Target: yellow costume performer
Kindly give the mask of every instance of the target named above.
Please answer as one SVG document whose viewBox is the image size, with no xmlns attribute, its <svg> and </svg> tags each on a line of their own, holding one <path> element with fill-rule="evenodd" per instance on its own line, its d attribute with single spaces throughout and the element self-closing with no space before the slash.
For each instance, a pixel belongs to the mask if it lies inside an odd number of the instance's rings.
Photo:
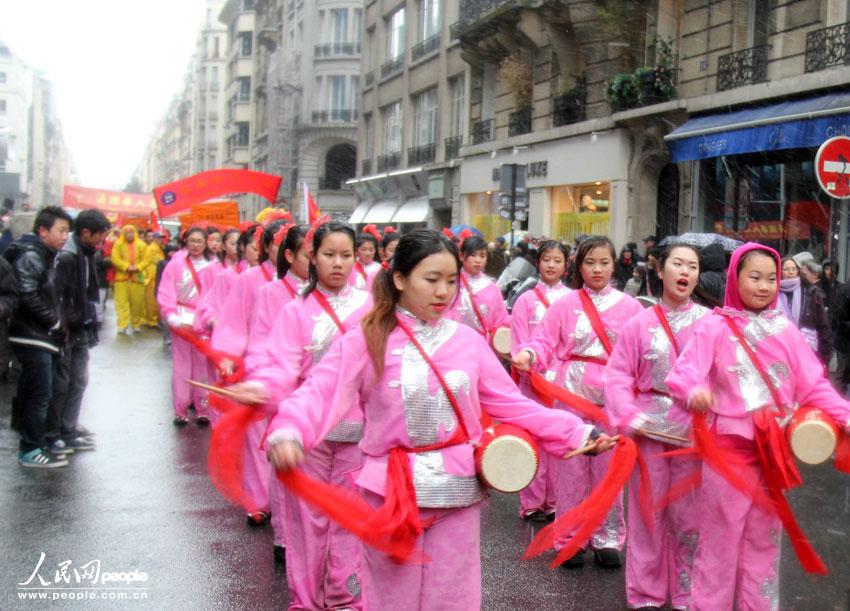
<svg viewBox="0 0 850 611">
<path fill-rule="evenodd" d="M 144 260 L 146 249 L 144 242 L 140 239 L 134 226 L 130 225 L 125 225 L 122 230 L 122 234 L 116 242 L 112 251 L 111 260 L 116 270 L 114 299 L 119 333 L 128 332 L 131 322 L 133 328 L 139 329 L 144 319 L 145 311 L 144 277 L 142 273 L 142 265 Z"/>
<path fill-rule="evenodd" d="M 159 323 L 159 308 L 156 297 L 156 287 L 157 265 L 160 261 L 164 259 L 164 253 L 157 240 L 157 238 L 147 244 L 144 258 L 140 267 L 144 280 L 145 314 L 145 324 L 152 327 L 158 327 Z"/>
</svg>

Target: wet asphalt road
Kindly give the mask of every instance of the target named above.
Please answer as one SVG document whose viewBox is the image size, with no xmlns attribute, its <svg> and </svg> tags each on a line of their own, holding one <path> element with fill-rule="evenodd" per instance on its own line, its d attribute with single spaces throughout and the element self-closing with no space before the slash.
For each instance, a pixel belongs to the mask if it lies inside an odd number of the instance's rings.
<svg viewBox="0 0 850 611">
<path fill-rule="evenodd" d="M 207 481 L 205 462 L 209 431 L 193 425 L 178 430 L 171 424 L 169 352 L 163 349 L 159 334 L 149 329 L 132 338 L 116 337 L 110 320 L 103 331 L 102 343 L 92 353 L 89 385 L 80 422 L 97 433 L 98 450 L 72 455 L 69 467 L 52 471 L 24 470 L 16 464 L 17 436 L 7 428 L 13 386 L 0 385 L 0 609 L 285 609 L 287 602 L 285 575 L 273 562 L 271 530 L 247 528 L 242 512 L 226 503 Z M 483 608 L 498 610 L 524 609 L 547 610 L 625 609 L 623 570 L 604 570 L 589 565 L 577 571 L 548 570 L 545 559 L 521 562 L 522 551 L 533 536 L 533 527 L 517 520 L 517 496 L 495 495 L 485 510 L 483 522 Z M 815 579 L 803 575 L 786 540 L 783 545 L 782 610 L 846 610 L 850 585 L 850 478 L 823 467 L 804 471 L 805 486 L 791 496 L 801 522 L 832 572 L 829 576 Z M 137 599 L 69 600 L 63 596 L 91 594 L 89 581 L 76 578 L 73 571 L 99 559 L 101 573 L 121 579 L 137 578 L 130 589 L 93 591 L 96 596 L 129 596 Z M 58 600 L 21 600 L 41 592 Z M 69 584 L 56 574 L 67 560 Z M 29 581 L 43 552 L 44 558 L 37 575 L 25 587 L 18 584 Z M 45 585 L 54 589 L 34 591 L 22 589 Z M 125 588 L 127 583 L 108 583 L 99 585 Z"/>
</svg>

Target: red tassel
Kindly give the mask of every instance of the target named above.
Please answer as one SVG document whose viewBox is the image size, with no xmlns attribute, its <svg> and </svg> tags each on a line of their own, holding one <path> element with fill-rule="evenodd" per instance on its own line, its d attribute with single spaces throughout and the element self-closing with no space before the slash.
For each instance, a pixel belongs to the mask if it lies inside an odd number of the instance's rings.
<svg viewBox="0 0 850 611">
<path fill-rule="evenodd" d="M 701 484 L 702 476 L 700 470 L 695 470 L 692 474 L 675 483 L 669 488 L 667 493 L 654 507 L 655 511 L 661 511 L 670 505 L 687 495 L 695 492 Z"/>
<path fill-rule="evenodd" d="M 655 523 L 653 511 L 653 500 L 650 480 L 649 471 L 639 445 L 635 444 L 636 457 L 639 468 L 640 488 L 638 495 L 639 508 L 643 522 L 651 534 L 655 534 Z"/>
<path fill-rule="evenodd" d="M 211 438 L 207 465 L 210 479 L 218 491 L 231 502 L 244 508 L 249 514 L 261 510 L 245 490 L 243 477 L 246 436 L 246 429 L 254 422 L 265 417 L 263 413 L 253 408 L 234 403 L 221 397 L 216 397 L 216 401 L 221 405 L 227 405 L 224 415 L 215 425 Z"/>
<path fill-rule="evenodd" d="M 753 418 L 756 429 L 755 439 L 761 463 L 768 481 L 774 481 L 780 490 L 790 489 L 802 484 L 802 479 L 796 465 L 785 436 L 772 413 L 766 409 L 761 409 L 755 413 Z"/>
<path fill-rule="evenodd" d="M 845 432 L 841 432 L 834 465 L 836 469 L 845 473 L 850 473 L 850 436 Z"/>
<path fill-rule="evenodd" d="M 554 404 L 555 400 L 562 402 L 568 407 L 578 412 L 584 417 L 592 421 L 607 425 L 609 424 L 608 416 L 596 405 L 580 396 L 549 382 L 538 373 L 530 372 L 531 388 L 542 403 L 550 407 Z"/>
<path fill-rule="evenodd" d="M 554 546 L 555 541 L 569 534 L 574 534 L 567 546 L 561 549 L 549 566 L 554 569 L 582 549 L 605 518 L 629 479 L 636 460 L 637 452 L 635 443 L 630 438 L 620 437 L 608 470 L 603 479 L 581 503 L 541 530 L 526 550 L 523 558 L 528 559 L 538 556 Z"/>
</svg>

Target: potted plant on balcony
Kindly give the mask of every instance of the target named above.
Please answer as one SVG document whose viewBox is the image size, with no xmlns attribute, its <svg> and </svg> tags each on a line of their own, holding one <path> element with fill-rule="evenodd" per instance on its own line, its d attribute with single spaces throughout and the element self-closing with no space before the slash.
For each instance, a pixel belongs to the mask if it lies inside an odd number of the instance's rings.
<svg viewBox="0 0 850 611">
<path fill-rule="evenodd" d="M 675 88 L 673 84 L 673 73 L 672 66 L 673 60 L 672 45 L 670 41 L 656 36 L 654 40 L 656 55 L 656 63 L 651 67 L 637 68 L 635 75 L 639 89 L 639 104 L 643 106 L 660 103 L 672 99 L 675 95 Z"/>
<path fill-rule="evenodd" d="M 572 86 L 568 86 L 568 81 L 564 81 L 561 86 L 558 93 L 553 99 L 553 125 L 560 126 L 569 124 L 584 120 L 585 116 L 586 92 L 586 77 L 583 75 L 576 78 L 572 84 Z"/>
<path fill-rule="evenodd" d="M 607 84 L 605 94 L 605 99 L 611 107 L 614 112 L 618 112 L 630 109 L 636 107 L 639 102 L 639 93 L 637 80 L 635 74 L 631 73 L 621 73 L 613 77 Z"/>
<path fill-rule="evenodd" d="M 501 81 L 505 83 L 514 96 L 515 110 L 509 117 L 509 136 L 527 133 L 531 131 L 533 89 L 532 70 L 530 66 L 512 56 L 508 56 L 501 61 L 497 77 Z"/>
</svg>

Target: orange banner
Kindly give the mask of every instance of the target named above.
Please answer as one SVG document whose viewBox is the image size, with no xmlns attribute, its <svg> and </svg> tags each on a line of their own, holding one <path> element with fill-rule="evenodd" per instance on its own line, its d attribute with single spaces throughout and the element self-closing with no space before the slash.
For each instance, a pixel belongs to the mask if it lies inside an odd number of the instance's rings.
<svg viewBox="0 0 850 611">
<path fill-rule="evenodd" d="M 181 230 L 182 231 L 199 222 L 204 221 L 214 224 L 224 229 L 230 227 L 239 227 L 239 214 L 238 203 L 234 201 L 218 201 L 192 206 L 190 213 L 180 216 Z"/>
<path fill-rule="evenodd" d="M 152 211 L 156 210 L 156 204 L 152 195 L 144 194 L 130 193 L 82 187 L 77 185 L 63 185 L 63 206 L 76 209 L 97 209 L 103 212 L 112 212 L 127 215 L 149 216 Z"/>
</svg>

